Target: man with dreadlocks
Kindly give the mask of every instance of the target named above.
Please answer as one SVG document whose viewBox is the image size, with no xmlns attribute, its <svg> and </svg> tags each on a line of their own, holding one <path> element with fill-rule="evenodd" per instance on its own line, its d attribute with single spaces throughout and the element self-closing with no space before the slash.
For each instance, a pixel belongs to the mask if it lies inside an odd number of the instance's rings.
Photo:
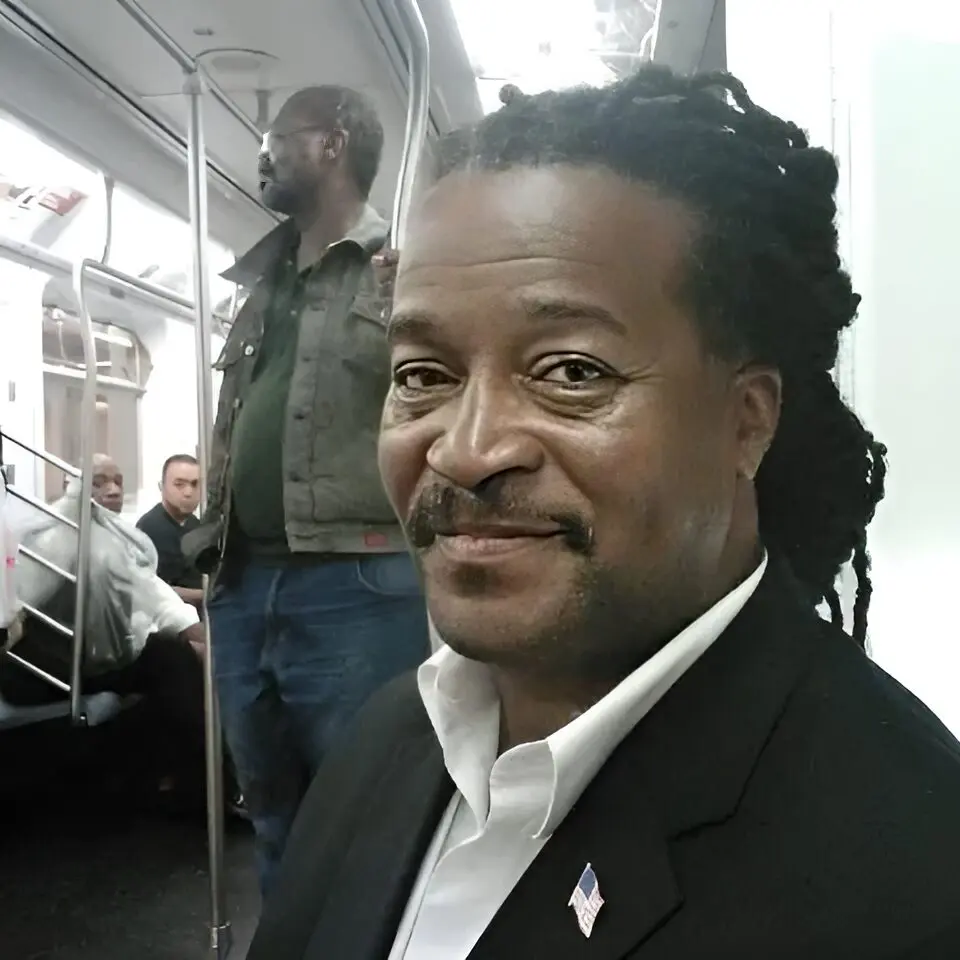
<svg viewBox="0 0 960 960">
<path fill-rule="evenodd" d="M 268 904 L 248 960 L 620 960 L 928 960 L 960 956 L 960 745 L 921 704 L 869 661 L 863 650 L 869 589 L 864 532 L 882 495 L 884 451 L 843 402 L 831 377 L 841 335 L 859 304 L 838 258 L 835 219 L 836 161 L 794 126 L 753 105 L 740 83 L 726 74 L 685 78 L 651 66 L 612 87 L 506 98 L 504 109 L 444 143 L 441 178 L 422 200 L 400 260 L 389 332 L 393 373 L 379 440 L 381 475 L 422 571 L 433 624 L 446 643 L 413 677 L 400 678 L 373 700 L 344 744 L 321 770 L 302 809 L 275 894 Z M 834 586 L 842 565 L 852 557 L 860 582 L 851 636 L 843 631 Z M 817 616 L 826 599 L 837 623 Z"/>
</svg>

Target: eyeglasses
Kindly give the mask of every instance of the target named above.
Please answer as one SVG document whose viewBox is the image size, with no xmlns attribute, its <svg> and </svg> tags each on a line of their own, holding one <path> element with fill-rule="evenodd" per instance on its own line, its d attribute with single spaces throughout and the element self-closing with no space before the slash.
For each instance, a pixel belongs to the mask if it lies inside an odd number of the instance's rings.
<svg viewBox="0 0 960 960">
<path fill-rule="evenodd" d="M 339 128 L 334 128 L 332 131 L 327 125 L 309 125 L 291 130 L 280 132 L 269 130 L 263 136 L 261 148 L 261 152 L 267 151 L 269 140 L 285 140 L 301 134 L 322 132 L 332 136 L 338 135 L 346 139 L 346 132 Z"/>
</svg>

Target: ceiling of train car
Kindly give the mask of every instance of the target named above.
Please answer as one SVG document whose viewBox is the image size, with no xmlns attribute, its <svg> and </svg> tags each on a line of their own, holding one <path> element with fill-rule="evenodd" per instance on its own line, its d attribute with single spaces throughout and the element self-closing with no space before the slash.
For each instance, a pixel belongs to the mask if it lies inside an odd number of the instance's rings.
<svg viewBox="0 0 960 960">
<path fill-rule="evenodd" d="M 671 66 L 683 73 L 690 73 L 722 69 L 726 68 L 725 17 L 725 0 L 661 0 L 659 15 L 659 26 L 655 48 L 655 60 Z"/>
<path fill-rule="evenodd" d="M 223 90 L 255 121 L 265 106 L 271 118 L 287 95 L 300 87 L 321 83 L 340 83 L 366 92 L 378 107 L 386 132 L 385 160 L 372 198 L 380 209 L 390 209 L 404 131 L 406 106 L 402 56 L 393 37 L 397 23 L 377 0 L 272 0 L 267 4 L 253 0 L 140 0 L 140 4 L 190 55 L 198 58 Z M 80 58 L 181 134 L 186 130 L 187 108 L 181 69 L 115 0 L 85 0 L 81 3 L 65 3 L 60 0 L 28 0 L 23 4 Z M 468 62 L 446 0 L 420 0 L 434 47 L 431 114 L 438 128 L 467 121 L 479 115 L 479 103 Z M 256 190 L 256 157 L 258 144 L 252 134 L 209 95 L 204 102 L 205 135 L 209 154 L 252 193 Z"/>
</svg>

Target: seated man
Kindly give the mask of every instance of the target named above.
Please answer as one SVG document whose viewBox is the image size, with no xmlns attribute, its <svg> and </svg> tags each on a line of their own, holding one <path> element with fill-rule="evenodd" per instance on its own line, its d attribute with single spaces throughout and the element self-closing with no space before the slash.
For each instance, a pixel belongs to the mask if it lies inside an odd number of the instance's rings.
<svg viewBox="0 0 960 960">
<path fill-rule="evenodd" d="M 94 464 L 90 583 L 84 647 L 83 693 L 111 691 L 121 695 L 142 694 L 156 717 L 160 735 L 159 776 L 161 789 L 170 790 L 187 778 L 194 789 L 203 783 L 205 733 L 202 662 L 204 635 L 196 608 L 183 600 L 156 575 L 156 552 L 146 536 L 116 517 L 123 505 L 123 478 L 115 462 L 105 455 L 97 455 Z M 75 587 L 35 562 L 25 558 L 17 566 L 18 597 L 61 623 L 72 625 Z M 16 653 L 62 681 L 70 682 L 71 640 L 40 621 L 28 617 Z M 67 572 L 76 573 L 77 534 L 71 527 L 45 520 L 22 533 L 22 544 Z M 59 699 L 62 694 L 5 657 L 0 662 L 0 691 L 9 702 L 23 706 Z M 74 479 L 52 509 L 76 523 L 79 511 L 80 480 Z"/>
<path fill-rule="evenodd" d="M 187 559 L 182 548 L 183 536 L 201 525 L 194 512 L 200 500 L 200 471 L 197 459 L 190 454 L 177 454 L 168 458 L 163 465 L 160 485 L 161 501 L 137 520 L 137 528 L 149 537 L 158 552 L 157 576 L 172 587 L 175 593 L 184 601 L 202 609 L 204 603 L 203 576 Z M 226 794 L 229 812 L 247 818 L 245 803 L 239 791 L 229 753 L 225 747 L 224 752 L 227 774 Z"/>
<path fill-rule="evenodd" d="M 185 558 L 181 544 L 183 536 L 201 524 L 194 513 L 199 503 L 200 470 L 196 458 L 187 454 L 178 454 L 168 458 L 163 466 L 160 485 L 161 501 L 141 517 L 136 524 L 153 542 L 158 554 L 157 575 L 174 589 L 183 600 L 199 608 L 203 602 L 202 576 Z"/>
<path fill-rule="evenodd" d="M 869 660 L 863 651 L 870 586 L 864 533 L 883 494 L 884 450 L 844 402 L 830 371 L 860 302 L 837 256 L 836 161 L 795 126 L 753 105 L 740 83 L 725 73 L 684 77 L 650 66 L 611 86 L 515 97 L 497 113 L 441 144 L 441 178 L 420 198 L 400 259 L 389 331 L 392 379 L 381 424 L 379 462 L 386 488 L 423 573 L 429 611 L 445 645 L 413 676 L 400 677 L 371 701 L 322 768 L 304 802 L 247 960 L 943 960 L 960 956 L 960 744 L 921 703 Z M 860 581 L 849 635 L 843 628 L 834 583 L 849 558 Z M 823 598 L 834 612 L 831 624 L 815 612 Z"/>
</svg>

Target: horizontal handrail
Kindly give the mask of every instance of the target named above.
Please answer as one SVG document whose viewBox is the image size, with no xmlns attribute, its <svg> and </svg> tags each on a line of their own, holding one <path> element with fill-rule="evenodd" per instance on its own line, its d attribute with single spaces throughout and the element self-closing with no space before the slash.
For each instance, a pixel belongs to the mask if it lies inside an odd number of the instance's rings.
<svg viewBox="0 0 960 960">
<path fill-rule="evenodd" d="M 70 686 L 11 651 L 7 651 L 6 656 L 26 670 L 49 684 L 64 693 L 70 693 Z"/>
<path fill-rule="evenodd" d="M 30 604 L 22 603 L 21 605 L 24 611 L 28 614 L 62 635 L 69 638 L 75 637 L 75 631 L 46 614 Z"/>
<path fill-rule="evenodd" d="M 80 470 L 67 463 L 54 455 L 39 449 L 25 442 L 10 434 L 4 430 L 0 430 L 0 435 L 4 439 L 34 455 L 49 464 L 57 468 L 72 477 L 80 477 Z"/>
<path fill-rule="evenodd" d="M 7 486 L 7 494 L 39 510 L 48 516 L 75 530 L 79 529 L 78 524 L 74 521 L 63 515 L 42 501 L 29 494 L 23 492 L 13 486 Z"/>
<path fill-rule="evenodd" d="M 88 257 L 84 262 L 86 272 L 98 274 L 102 277 L 119 283 L 128 285 L 145 295 L 157 298 L 178 307 L 192 318 L 195 312 L 195 306 L 192 301 L 176 293 L 165 289 L 140 278 L 129 275 L 113 267 Z"/>
<path fill-rule="evenodd" d="M 76 584 L 76 576 L 29 548 L 21 544 L 18 549 L 19 553 L 44 567 L 53 573 L 73 584 Z"/>
<path fill-rule="evenodd" d="M 144 305 L 158 309 L 167 315 L 173 315 L 193 322 L 195 315 L 194 306 L 192 302 L 163 288 L 111 269 L 111 273 L 91 279 L 104 292 L 111 294 L 119 286 L 120 292 Z M 37 245 L 0 236 L 0 259 L 6 259 L 57 277 L 72 278 L 74 267 L 71 262 L 55 255 Z"/>
<path fill-rule="evenodd" d="M 117 389 L 141 396 L 146 392 L 144 388 L 128 380 L 109 376 L 97 375 L 97 385 L 106 388 Z M 42 365 L 43 373 L 58 377 L 81 380 L 85 379 L 85 370 L 45 363 Z"/>
<path fill-rule="evenodd" d="M 119 4 L 143 29 L 180 67 L 186 73 L 195 73 L 199 68 L 197 61 L 135 0 L 116 0 Z M 217 101 L 243 126 L 255 137 L 258 142 L 262 140 L 262 132 L 256 124 L 216 82 L 204 70 L 204 80 L 206 86 Z"/>
</svg>

